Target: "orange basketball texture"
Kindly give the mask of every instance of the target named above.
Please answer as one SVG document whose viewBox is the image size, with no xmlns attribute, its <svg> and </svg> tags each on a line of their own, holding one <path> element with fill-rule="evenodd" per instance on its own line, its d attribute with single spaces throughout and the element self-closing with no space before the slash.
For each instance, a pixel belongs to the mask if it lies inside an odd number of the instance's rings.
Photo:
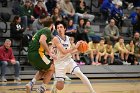
<svg viewBox="0 0 140 93">
<path fill-rule="evenodd" d="M 79 52 L 84 53 L 88 50 L 88 46 L 87 42 L 83 41 L 83 43 L 82 41 L 77 49 Z"/>
</svg>

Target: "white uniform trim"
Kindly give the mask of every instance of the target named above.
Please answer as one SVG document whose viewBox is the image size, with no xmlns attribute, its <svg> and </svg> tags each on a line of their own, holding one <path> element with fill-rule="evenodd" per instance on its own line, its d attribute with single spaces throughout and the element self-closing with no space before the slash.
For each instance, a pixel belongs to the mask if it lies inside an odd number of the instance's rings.
<svg viewBox="0 0 140 93">
<path fill-rule="evenodd" d="M 43 54 L 42 60 L 48 65 L 50 62 L 50 60 L 44 55 Z"/>
</svg>

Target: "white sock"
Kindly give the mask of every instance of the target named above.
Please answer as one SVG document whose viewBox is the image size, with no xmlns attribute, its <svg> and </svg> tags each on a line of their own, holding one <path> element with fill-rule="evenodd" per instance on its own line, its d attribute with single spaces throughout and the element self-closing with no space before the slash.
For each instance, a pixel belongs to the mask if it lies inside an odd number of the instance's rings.
<svg viewBox="0 0 140 93">
<path fill-rule="evenodd" d="M 96 93 L 93 88 L 90 82 L 86 76 L 81 72 L 79 68 L 77 68 L 74 70 L 74 74 L 81 79 L 83 83 L 87 86 L 90 91 L 90 93 Z"/>
<path fill-rule="evenodd" d="M 44 84 L 40 85 L 46 90 L 47 88 L 47 84 L 42 83 Z"/>
<path fill-rule="evenodd" d="M 36 79 L 34 77 L 31 81 L 35 84 L 36 83 Z"/>
</svg>

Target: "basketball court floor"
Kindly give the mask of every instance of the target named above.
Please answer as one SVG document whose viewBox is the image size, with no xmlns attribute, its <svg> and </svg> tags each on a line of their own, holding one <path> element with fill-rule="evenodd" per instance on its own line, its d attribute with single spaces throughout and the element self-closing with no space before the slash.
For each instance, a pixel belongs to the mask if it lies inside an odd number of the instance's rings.
<svg viewBox="0 0 140 93">
<path fill-rule="evenodd" d="M 96 93 L 140 93 L 140 78 L 132 78 L 130 79 L 127 78 L 123 79 L 90 79 L 91 82 L 94 89 L 95 89 Z M 26 93 L 25 90 L 25 84 L 29 81 L 23 81 L 20 83 L 16 83 L 12 81 L 8 81 L 7 83 L 0 82 L 0 93 Z M 65 83 L 65 88 L 61 91 L 57 91 L 57 93 L 89 93 L 88 90 L 85 85 L 83 85 L 81 81 L 78 79 L 73 79 L 75 80 L 67 81 Z M 50 92 L 53 86 L 53 81 L 54 83 L 53 79 L 49 84 L 48 87 L 48 91 L 45 92 L 48 93 L 53 93 L 51 92 Z M 40 85 L 42 81 L 38 81 L 34 87 L 32 93 L 36 93 L 36 91 L 35 91 L 38 86 L 39 85 Z"/>
</svg>

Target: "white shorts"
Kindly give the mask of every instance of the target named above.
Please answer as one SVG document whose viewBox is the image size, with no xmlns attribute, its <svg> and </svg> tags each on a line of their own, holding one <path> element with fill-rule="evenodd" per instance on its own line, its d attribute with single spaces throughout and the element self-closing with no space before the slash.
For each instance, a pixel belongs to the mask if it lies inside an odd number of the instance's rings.
<svg viewBox="0 0 140 93">
<path fill-rule="evenodd" d="M 67 58 L 69 59 L 66 59 L 62 61 L 62 60 L 56 63 L 55 64 L 55 78 L 57 79 L 58 78 L 62 78 L 60 79 L 65 78 L 66 74 L 67 73 L 74 74 L 74 69 L 76 68 L 80 70 L 80 69 L 77 65 L 75 61 L 71 58 Z"/>
</svg>

